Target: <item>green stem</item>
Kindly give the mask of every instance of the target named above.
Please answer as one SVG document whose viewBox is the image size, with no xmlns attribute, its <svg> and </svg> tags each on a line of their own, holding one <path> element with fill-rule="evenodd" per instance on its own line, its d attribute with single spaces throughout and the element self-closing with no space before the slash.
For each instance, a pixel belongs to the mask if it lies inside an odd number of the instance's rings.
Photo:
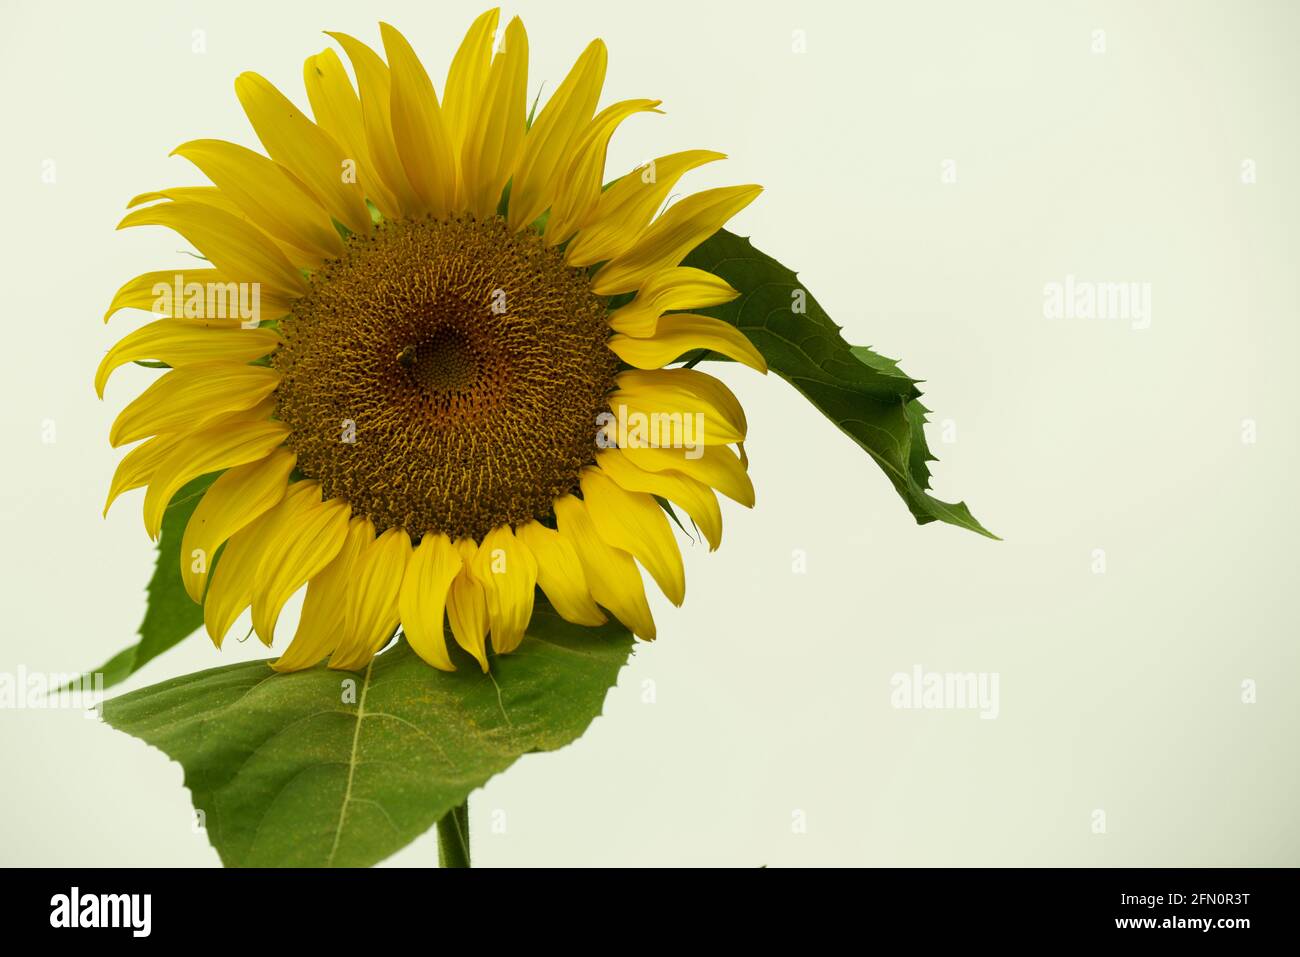
<svg viewBox="0 0 1300 957">
<path fill-rule="evenodd" d="M 471 867 L 468 804 L 468 799 L 444 815 L 437 825 L 439 857 L 439 866 L 445 868 L 467 868 Z"/>
</svg>

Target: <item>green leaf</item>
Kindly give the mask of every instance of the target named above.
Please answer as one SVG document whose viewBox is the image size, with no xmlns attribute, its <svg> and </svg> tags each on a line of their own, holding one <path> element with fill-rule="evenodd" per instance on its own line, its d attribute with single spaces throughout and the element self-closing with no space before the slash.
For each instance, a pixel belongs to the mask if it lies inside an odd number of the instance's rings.
<svg viewBox="0 0 1300 957">
<path fill-rule="evenodd" d="M 538 606 L 523 644 L 513 654 L 494 657 L 488 676 L 449 640 L 458 671 L 445 674 L 426 665 L 402 639 L 361 672 L 341 672 L 320 668 L 276 676 L 263 661 L 243 663 L 176 678 L 104 703 L 104 721 L 158 748 L 181 764 L 197 810 L 203 811 L 208 837 L 227 866 L 369 866 L 387 857 L 427 830 L 475 789 L 527 752 L 554 750 L 577 739 L 602 710 L 604 699 L 631 651 L 633 638 L 615 623 L 594 629 L 564 623 L 548 606 Z"/>
<path fill-rule="evenodd" d="M 754 247 L 749 240 L 722 229 L 696 248 L 682 264 L 704 269 L 725 279 L 742 294 L 729 304 L 697 311 L 725 320 L 743 330 L 774 371 L 790 383 L 877 462 L 920 524 L 939 520 L 994 538 L 972 515 L 964 503 L 944 503 L 930 494 L 930 462 L 934 460 L 923 433 L 927 414 L 917 383 L 898 368 L 896 361 L 844 341 L 839 328 L 800 283 L 796 274 Z M 692 357 L 691 364 L 703 358 L 724 358 L 708 353 Z"/>
<path fill-rule="evenodd" d="M 154 658 L 175 645 L 201 627 L 203 620 L 203 607 L 191 600 L 182 583 L 180 573 L 180 551 L 182 536 L 192 514 L 203 494 L 216 478 L 217 472 L 193 480 L 176 493 L 165 511 L 158 544 L 155 569 L 147 588 L 147 605 L 144 618 L 139 628 L 140 641 L 118 653 L 91 673 L 103 673 L 105 689 L 125 680 Z"/>
</svg>

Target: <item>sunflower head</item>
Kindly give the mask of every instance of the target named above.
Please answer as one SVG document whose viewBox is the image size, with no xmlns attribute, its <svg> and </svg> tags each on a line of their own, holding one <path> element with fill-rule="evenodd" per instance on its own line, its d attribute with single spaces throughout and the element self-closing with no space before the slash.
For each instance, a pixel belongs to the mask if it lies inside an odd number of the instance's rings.
<svg viewBox="0 0 1300 957">
<path fill-rule="evenodd" d="M 134 360 L 154 360 L 170 367 L 120 414 L 109 433 L 113 446 L 134 443 L 114 475 L 108 500 L 143 485 L 146 529 L 157 538 L 165 509 L 182 485 L 216 472 L 188 522 L 181 545 L 181 577 L 217 645 L 245 609 L 268 646 L 286 601 L 307 586 L 298 629 L 274 668 L 364 668 L 400 626 L 414 650 L 433 667 L 452 670 L 444 629 L 487 670 L 489 651 L 509 654 L 523 640 L 539 587 L 558 614 L 575 623 L 597 626 L 609 612 L 641 638 L 655 637 L 640 569 L 677 605 L 686 591 L 681 558 L 666 509 L 673 503 L 692 518 L 712 550 L 720 543 L 721 521 L 716 491 L 751 507 L 743 410 L 726 385 L 695 369 L 668 366 L 702 349 L 766 371 L 762 357 L 733 325 L 688 311 L 730 301 L 738 293 L 718 277 L 679 263 L 760 192 L 754 185 L 711 189 L 662 207 L 684 173 L 723 156 L 702 149 L 669 154 L 605 184 L 609 139 L 626 118 L 658 109 L 658 100 L 626 100 L 597 111 L 606 67 L 605 44 L 593 40 L 534 119 L 528 116 L 527 35 L 517 17 L 498 35 L 494 9 L 471 25 L 439 92 L 402 34 L 381 23 L 383 55 L 348 35 L 333 34 L 353 72 L 331 48 L 307 59 L 304 74 L 310 117 L 256 73 L 239 76 L 235 90 L 265 153 L 220 140 L 194 140 L 175 149 L 212 183 L 137 196 L 121 226 L 162 225 L 177 231 L 209 262 L 206 268 L 147 272 L 123 285 L 109 309 L 148 308 L 158 316 L 113 346 L 95 377 L 100 395 L 112 370 Z"/>
</svg>

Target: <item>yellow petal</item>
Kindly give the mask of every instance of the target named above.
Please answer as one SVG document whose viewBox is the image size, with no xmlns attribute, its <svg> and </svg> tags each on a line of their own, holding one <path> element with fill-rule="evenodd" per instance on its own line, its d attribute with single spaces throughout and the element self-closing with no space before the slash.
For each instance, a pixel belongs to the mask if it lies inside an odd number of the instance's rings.
<svg viewBox="0 0 1300 957">
<path fill-rule="evenodd" d="M 230 304 L 231 280 L 214 269 L 172 269 L 147 272 L 128 281 L 117 291 L 104 317 L 105 322 L 121 309 L 130 308 L 147 310 L 160 317 L 186 317 L 187 302 L 193 305 L 195 300 L 187 293 L 194 290 L 203 290 L 204 311 L 220 311 L 219 304 Z M 259 319 L 274 320 L 287 312 L 291 299 L 266 287 L 258 286 Z M 207 293 L 211 290 L 218 306 L 216 310 L 206 310 Z M 221 322 L 219 317 L 205 321 Z M 200 318 L 190 314 L 191 322 Z M 239 295 L 238 284 L 234 294 Z"/>
<path fill-rule="evenodd" d="M 334 560 L 309 582 L 295 636 L 283 655 L 271 665 L 278 672 L 296 671 L 311 667 L 319 663 L 334 651 L 344 631 L 349 583 L 352 579 L 355 561 L 364 546 L 374 540 L 374 528 L 365 518 L 352 518 L 343 546 Z"/>
<path fill-rule="evenodd" d="M 235 362 L 204 362 L 167 371 L 122 410 L 110 429 L 110 445 L 117 447 L 159 433 L 202 429 L 227 413 L 255 406 L 272 393 L 280 381 L 280 375 L 274 369 Z"/>
<path fill-rule="evenodd" d="M 723 412 L 727 419 L 735 424 L 739 431 L 744 432 L 747 428 L 746 418 L 741 404 L 729 388 L 716 377 L 695 369 L 671 369 L 667 370 L 628 370 L 618 376 L 619 385 L 631 388 L 656 388 L 691 392 L 705 399 Z"/>
<path fill-rule="evenodd" d="M 454 150 L 459 154 L 467 134 L 482 106 L 483 92 L 487 85 L 492 59 L 492 46 L 499 17 L 499 9 L 493 8 L 480 15 L 469 28 L 450 65 L 444 90 L 443 115 Z"/>
<path fill-rule="evenodd" d="M 348 56 L 357 77 L 368 151 L 377 173 L 390 193 L 395 197 L 401 216 L 416 217 L 423 211 L 421 202 L 405 172 L 394 138 L 391 116 L 391 76 L 389 68 L 371 48 L 347 34 L 328 32 L 330 36 L 340 43 Z"/>
<path fill-rule="evenodd" d="M 595 626 L 603 624 L 607 619 L 597 606 L 590 593 L 580 560 L 572 544 L 557 532 L 534 521 L 516 529 L 516 536 L 533 554 L 536 560 L 538 584 L 558 614 L 566 620 L 580 625 Z"/>
<path fill-rule="evenodd" d="M 353 232 L 365 235 L 369 233 L 372 222 L 359 184 L 345 175 L 348 169 L 343 148 L 328 134 L 309 119 L 267 80 L 256 73 L 245 72 L 235 80 L 236 94 L 251 124 L 270 157 L 288 170 L 308 188 L 326 211 Z"/>
<path fill-rule="evenodd" d="M 144 517 L 146 529 L 151 538 L 158 538 L 165 509 L 174 495 L 183 485 L 202 475 L 260 460 L 282 443 L 290 430 L 281 422 L 264 421 L 221 422 L 205 430 L 192 433 L 181 440 L 158 466 L 146 492 L 144 504 Z"/>
<path fill-rule="evenodd" d="M 493 647 L 498 654 L 506 654 L 515 650 L 522 641 L 532 614 L 538 570 L 534 556 L 506 525 L 488 532 L 480 545 L 469 573 L 483 588 L 487 606 Z"/>
<path fill-rule="evenodd" d="M 104 509 L 105 515 L 116 498 L 123 492 L 149 484 L 158 468 L 176 446 L 189 435 L 189 431 L 179 431 L 159 435 L 143 442 L 124 456 L 114 474 Z M 264 421 L 274 413 L 274 398 L 251 408 L 224 416 L 215 422 L 212 427 L 240 422 Z"/>
<path fill-rule="evenodd" d="M 228 195 L 215 187 L 174 187 L 141 194 L 132 199 L 128 206 L 133 207 L 142 203 L 164 200 L 203 205 L 233 216 L 248 226 L 262 239 L 271 243 L 295 268 L 319 265 L 321 256 L 289 241 L 283 240 L 265 229 L 265 222 L 254 218 Z M 288 176 L 300 193 L 306 193 L 306 189 L 294 177 Z"/>
<path fill-rule="evenodd" d="M 664 370 L 628 370 L 616 376 L 617 390 L 609 396 L 609 406 L 621 420 L 627 419 L 630 434 L 638 417 L 643 417 L 650 427 L 623 445 L 691 448 L 700 445 L 722 445 L 745 440 L 747 426 L 743 410 L 730 389 L 711 376 L 692 369 L 668 369 Z"/>
<path fill-rule="evenodd" d="M 617 332 L 636 337 L 648 337 L 654 334 L 660 317 L 668 310 L 703 308 L 732 301 L 740 294 L 724 280 L 709 272 L 691 267 L 680 266 L 659 272 L 647 280 L 633 300 L 610 314 L 610 326 Z"/>
<path fill-rule="evenodd" d="M 329 668 L 339 670 L 357 670 L 364 667 L 393 634 L 399 623 L 399 594 L 411 549 L 410 539 L 403 528 L 390 528 L 363 548 L 355 560 L 349 587 L 345 629 L 337 648 L 331 657 Z"/>
<path fill-rule="evenodd" d="M 662 270 L 677 266 L 689 252 L 719 229 L 733 216 L 755 199 L 762 190 L 756 184 L 706 190 L 686 197 L 669 208 L 639 236 L 632 247 L 606 264 L 594 277 L 593 290 L 599 295 L 607 296 L 637 290 L 647 278 Z"/>
<path fill-rule="evenodd" d="M 552 203 L 559 185 L 559 178 L 572 156 L 572 148 L 591 119 L 597 104 L 606 72 L 607 52 L 604 42 L 598 39 L 591 42 L 527 131 L 520 159 L 514 174 L 509 205 L 508 222 L 511 229 L 518 230 L 534 222 Z"/>
<path fill-rule="evenodd" d="M 631 555 L 606 543 L 597 531 L 583 501 L 570 495 L 555 500 L 554 506 L 559 532 L 574 548 L 579 558 L 593 597 L 636 635 L 646 640 L 653 640 L 656 634 L 654 622 L 646 598 L 640 573 Z"/>
<path fill-rule="evenodd" d="M 658 321 L 655 333 L 652 338 L 635 338 L 620 334 L 609 338 L 608 347 L 626 363 L 638 369 L 657 369 L 693 351 L 703 349 L 719 353 L 765 374 L 767 370 L 766 361 L 741 330 L 735 326 L 720 319 L 688 313 L 677 313 L 663 316 Z"/>
<path fill-rule="evenodd" d="M 448 654 L 444 634 L 444 617 L 449 588 L 463 566 L 460 554 L 445 534 L 426 533 L 408 563 L 399 596 L 399 612 L 404 633 L 413 650 L 428 664 L 445 671 L 454 671 L 455 667 Z"/>
<path fill-rule="evenodd" d="M 340 499 L 331 499 L 296 516 L 282 525 L 277 539 L 267 547 L 263 572 L 254 588 L 252 606 L 252 619 L 255 631 L 268 647 L 272 644 L 278 617 L 288 599 L 333 560 L 345 541 L 351 508 Z"/>
<path fill-rule="evenodd" d="M 486 218 L 495 214 L 505 185 L 516 165 L 524 139 L 527 104 L 528 39 L 521 20 L 517 16 L 507 26 L 504 46 L 493 61 L 480 108 L 472 119 L 460 156 L 466 208 L 477 217 Z"/>
<path fill-rule="evenodd" d="M 684 599 L 685 579 L 681 555 L 665 513 L 651 495 L 626 490 L 601 470 L 588 468 L 583 471 L 580 482 L 587 510 L 598 533 L 605 542 L 634 556 L 650 573 L 669 600 L 679 606 Z"/>
<path fill-rule="evenodd" d="M 710 162 L 725 159 L 725 154 L 706 150 L 689 150 L 660 157 L 622 177 L 602 193 L 594 211 L 566 249 L 565 261 L 572 266 L 586 266 L 612 259 L 629 250 L 660 208 L 678 181 L 686 172 Z"/>
<path fill-rule="evenodd" d="M 664 448 L 632 448 L 620 449 L 623 457 L 642 469 L 650 472 L 675 471 L 711 487 L 746 507 L 753 507 L 755 500 L 754 488 L 746 470 L 746 463 L 725 446 L 708 446 L 691 450 Z"/>
<path fill-rule="evenodd" d="M 202 203 L 181 201 L 137 209 L 126 216 L 119 224 L 119 229 L 142 225 L 161 225 L 178 232 L 221 272 L 228 276 L 237 276 L 263 283 L 273 293 L 292 299 L 306 290 L 306 282 L 302 275 L 278 247 L 250 223 L 229 212 Z"/>
<path fill-rule="evenodd" d="M 235 321 L 230 322 L 165 319 L 154 321 L 130 333 L 112 347 L 101 362 L 95 377 L 95 390 L 102 399 L 107 379 L 120 366 L 136 360 L 157 360 L 177 368 L 215 360 L 243 364 L 266 355 L 274 350 L 280 342 L 280 336 L 272 329 L 244 329 Z"/>
<path fill-rule="evenodd" d="M 220 564 L 215 570 L 203 605 L 205 627 L 212 642 L 219 649 L 233 623 L 251 603 L 252 591 L 265 549 L 271 540 L 271 516 L 264 516 L 228 541 L 222 554 Z"/>
<path fill-rule="evenodd" d="M 635 113 L 655 110 L 661 101 L 640 99 L 619 102 L 606 108 L 593 120 L 576 145 L 574 157 L 564 170 L 546 227 L 545 237 L 548 245 L 557 245 L 570 238 L 587 220 L 595 208 L 601 193 L 609 141 L 622 121 Z"/>
<path fill-rule="evenodd" d="M 489 628 L 489 620 L 486 599 L 482 587 L 469 573 L 478 549 L 471 540 L 461 539 L 455 545 L 464 567 L 453 580 L 448 592 L 447 607 L 448 619 L 455 639 L 460 646 L 478 661 L 483 672 L 487 674 L 489 667 L 486 652 L 486 638 Z"/>
<path fill-rule="evenodd" d="M 225 635 L 238 617 L 252 603 L 254 590 L 259 583 L 265 555 L 285 526 L 320 503 L 320 488 L 316 482 L 304 481 L 291 485 L 282 501 L 237 533 L 228 541 L 212 574 L 210 584 L 204 600 L 204 624 L 211 639 L 219 649 Z"/>
<path fill-rule="evenodd" d="M 266 569 L 265 557 L 286 527 L 321 503 L 320 485 L 310 481 L 292 483 L 281 502 L 239 531 L 227 542 L 203 600 L 203 624 L 217 649 L 235 621 L 252 602 L 253 595 Z"/>
<path fill-rule="evenodd" d="M 337 54 L 330 48 L 306 59 L 304 65 L 304 83 L 316 123 L 333 137 L 349 158 L 355 161 L 358 180 L 365 194 L 386 217 L 395 218 L 401 215 L 401 209 L 395 196 L 387 187 L 376 170 L 370 153 L 361 102 Z"/>
<path fill-rule="evenodd" d="M 622 488 L 632 492 L 645 493 L 674 502 L 685 510 L 699 527 L 713 551 L 720 545 L 722 530 L 722 519 L 716 495 L 708 486 L 679 472 L 669 470 L 653 472 L 638 468 L 620 449 L 605 449 L 597 453 L 596 462 L 600 469 Z"/>
<path fill-rule="evenodd" d="M 149 483 L 161 462 L 165 460 L 177 443 L 185 437 L 180 433 L 170 433 L 149 439 L 128 452 L 118 465 L 113 476 L 103 512 L 105 516 L 116 498 L 126 491 L 141 487 Z"/>
<path fill-rule="evenodd" d="M 212 139 L 202 139 L 184 143 L 172 152 L 191 161 L 251 220 L 271 235 L 312 255 L 316 262 L 343 254 L 343 243 L 327 212 L 277 163 L 251 150 L 233 143 Z"/>
<path fill-rule="evenodd" d="M 381 34 L 391 73 L 391 124 L 398 155 L 408 180 L 421 202 L 422 210 L 436 217 L 443 216 L 454 207 L 457 178 L 457 163 L 433 86 L 423 66 L 402 34 L 386 23 L 380 23 Z"/>
<path fill-rule="evenodd" d="M 287 449 L 278 449 L 262 460 L 229 469 L 216 480 L 203 496 L 187 524 L 180 549 L 180 568 L 182 584 L 194 602 L 201 602 L 209 573 L 218 549 L 234 534 L 281 501 L 287 489 L 290 474 L 296 462 L 296 455 Z"/>
<path fill-rule="evenodd" d="M 175 187 L 138 194 L 127 204 L 129 209 L 145 204 L 166 200 L 180 202 L 191 202 L 215 208 L 247 221 L 248 217 L 234 200 L 214 186 L 201 186 L 197 187 Z"/>
</svg>

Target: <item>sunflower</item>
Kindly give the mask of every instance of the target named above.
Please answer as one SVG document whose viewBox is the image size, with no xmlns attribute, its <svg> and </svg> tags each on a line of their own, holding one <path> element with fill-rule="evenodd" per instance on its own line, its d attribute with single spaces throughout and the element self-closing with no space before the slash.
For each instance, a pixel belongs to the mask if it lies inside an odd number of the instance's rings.
<svg viewBox="0 0 1300 957">
<path fill-rule="evenodd" d="M 434 668 L 453 670 L 443 627 L 487 672 L 489 652 L 508 654 L 522 643 L 538 590 L 568 622 L 596 627 L 611 614 L 643 640 L 656 635 L 640 568 L 678 605 L 685 598 L 684 566 L 668 517 L 680 506 L 714 550 L 722 534 L 717 492 L 752 507 L 743 410 L 726 385 L 694 368 L 663 368 L 696 350 L 710 350 L 765 372 L 764 359 L 733 325 L 687 311 L 727 302 L 739 294 L 718 276 L 679 263 L 761 191 L 751 185 L 704 190 L 663 207 L 682 175 L 723 155 L 698 149 L 664 155 L 605 186 L 604 167 L 610 137 L 625 118 L 657 110 L 659 100 L 629 99 L 596 111 L 608 59 L 603 41 L 593 40 L 540 111 L 527 103 L 528 39 L 520 19 L 511 20 L 495 52 L 498 12 L 492 9 L 474 21 L 450 66 L 441 98 L 405 37 L 381 23 L 384 57 L 350 35 L 330 34 L 350 61 L 357 86 L 332 48 L 308 58 L 303 72 L 313 120 L 257 73 L 238 76 L 235 92 L 266 154 L 212 138 L 186 142 L 175 150 L 213 183 L 139 195 L 119 227 L 161 225 L 180 233 L 211 268 L 146 272 L 119 289 L 105 319 L 125 307 L 149 309 L 160 316 L 116 343 L 95 376 L 99 396 L 113 370 L 135 360 L 167 369 L 117 417 L 109 433 L 113 447 L 139 442 L 116 469 L 105 509 L 125 490 L 143 487 L 145 529 L 156 540 L 168 505 L 183 485 L 216 472 L 185 527 L 180 549 L 182 581 L 217 646 L 244 610 L 268 647 L 287 599 L 307 587 L 297 631 L 274 668 L 363 669 L 400 627 L 413 649 Z"/>
</svg>

